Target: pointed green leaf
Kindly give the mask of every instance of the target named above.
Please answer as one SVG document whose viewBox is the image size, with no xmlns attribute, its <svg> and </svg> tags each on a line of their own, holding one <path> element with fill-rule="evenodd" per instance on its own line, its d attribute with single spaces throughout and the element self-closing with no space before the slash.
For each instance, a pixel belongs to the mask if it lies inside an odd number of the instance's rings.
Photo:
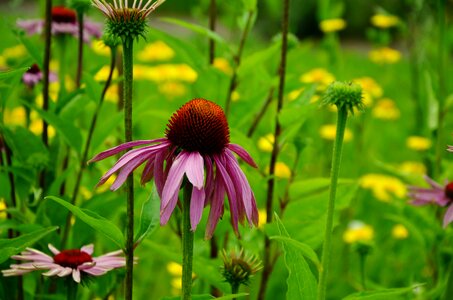
<svg viewBox="0 0 453 300">
<path fill-rule="evenodd" d="M 49 196 L 44 199 L 49 199 L 54 201 L 60 204 L 66 208 L 74 214 L 79 219 L 111 240 L 118 246 L 123 249 L 124 245 L 124 237 L 120 229 L 115 225 L 113 223 L 94 212 L 86 209 L 82 209 L 78 207 L 73 205 L 66 201 L 60 198 L 52 196 Z"/>
<path fill-rule="evenodd" d="M 289 237 L 283 236 L 271 236 L 270 239 L 272 240 L 276 240 L 286 244 L 288 246 L 290 246 L 299 251 L 307 258 L 313 262 L 319 269 L 320 266 L 320 262 L 317 255 L 313 249 L 309 246 L 308 245 L 293 239 Z"/>
<path fill-rule="evenodd" d="M 10 239 L 0 239 L 0 263 L 2 263 L 12 256 L 24 250 L 29 247 L 37 241 L 44 237 L 46 235 L 54 231 L 59 227 L 54 226 L 37 230 L 30 233 L 24 234 L 18 237 Z"/>
<path fill-rule="evenodd" d="M 13 70 L 11 70 L 0 72 L 0 80 L 6 80 L 16 76 L 20 76 L 28 70 L 28 67 L 24 67 L 26 68 L 21 68 Z"/>
<path fill-rule="evenodd" d="M 344 298 L 342 299 L 345 300 L 380 300 L 395 299 L 395 296 L 399 296 L 412 292 L 413 290 L 422 285 L 414 285 L 414 286 L 402 288 L 396 288 L 386 289 L 374 291 L 364 291 L 351 294 Z"/>
<path fill-rule="evenodd" d="M 158 227 L 160 218 L 160 201 L 155 184 L 153 184 L 152 191 L 146 201 L 143 203 L 141 212 L 139 228 L 135 238 L 135 243 L 140 243 L 148 235 L 153 232 Z"/>
</svg>

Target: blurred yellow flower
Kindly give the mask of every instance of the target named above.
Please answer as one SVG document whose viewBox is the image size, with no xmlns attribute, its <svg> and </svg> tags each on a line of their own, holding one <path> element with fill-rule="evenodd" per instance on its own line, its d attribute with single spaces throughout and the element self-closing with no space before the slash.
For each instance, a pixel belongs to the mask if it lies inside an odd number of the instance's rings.
<svg viewBox="0 0 453 300">
<path fill-rule="evenodd" d="M 417 151 L 425 151 L 429 149 L 431 147 L 432 143 L 430 140 L 424 137 L 418 136 L 411 136 L 407 138 L 406 143 L 407 147 L 410 149 Z"/>
<path fill-rule="evenodd" d="M 289 101 L 293 101 L 295 100 L 301 95 L 305 88 L 301 88 L 294 90 L 289 93 L 288 95 L 288 99 Z"/>
<path fill-rule="evenodd" d="M 118 91 L 118 85 L 116 84 L 112 84 L 114 85 L 110 85 L 106 92 L 105 96 L 105 100 L 109 102 L 117 103 L 119 98 Z"/>
<path fill-rule="evenodd" d="M 134 65 L 134 76 L 136 79 L 140 79 L 153 81 L 157 83 L 167 81 L 182 81 L 191 83 L 195 82 L 198 77 L 196 71 L 186 64 L 163 64 L 151 67 L 141 65 Z"/>
<path fill-rule="evenodd" d="M 95 74 L 94 79 L 99 82 L 103 82 L 107 81 L 110 70 L 110 66 L 108 65 L 104 65 L 106 66 L 101 67 L 101 69 Z M 112 75 L 112 80 L 115 80 L 118 76 L 118 70 L 115 68 Z"/>
<path fill-rule="evenodd" d="M 175 294 L 179 293 L 177 292 L 182 289 L 182 282 L 181 278 L 173 278 L 171 281 L 171 285 L 174 290 L 173 293 Z"/>
<path fill-rule="evenodd" d="M 49 69 L 53 72 L 58 73 L 59 69 L 59 61 L 57 60 L 50 60 L 49 67 Z"/>
<path fill-rule="evenodd" d="M 346 243 L 351 244 L 358 242 L 369 242 L 373 240 L 374 236 L 374 231 L 372 227 L 360 221 L 351 221 L 343 235 L 343 239 Z"/>
<path fill-rule="evenodd" d="M 174 50 L 167 45 L 167 44 L 162 41 L 157 41 L 146 45 L 138 54 L 138 59 L 144 62 L 163 61 L 169 60 L 173 58 L 175 54 Z"/>
<path fill-rule="evenodd" d="M 262 227 L 267 223 L 266 218 L 267 220 L 267 213 L 265 209 L 259 209 L 258 212 L 259 216 L 259 220 L 258 227 Z"/>
<path fill-rule="evenodd" d="M 185 85 L 181 83 L 173 81 L 167 81 L 169 82 L 164 82 L 158 85 L 159 92 L 164 95 L 170 98 L 183 96 L 187 93 L 187 89 Z"/>
<path fill-rule="evenodd" d="M 409 233 L 406 227 L 405 226 L 401 224 L 396 224 L 398 225 L 393 226 L 392 231 L 392 236 L 396 239 L 406 239 L 409 235 Z"/>
<path fill-rule="evenodd" d="M 291 170 L 285 163 L 281 162 L 276 162 L 274 172 L 275 177 L 285 179 L 289 179 L 291 176 Z M 269 173 L 269 165 L 266 169 L 266 173 Z"/>
<path fill-rule="evenodd" d="M 43 124 L 42 120 L 40 119 L 34 119 L 34 121 L 32 116 L 32 120 L 29 128 L 31 132 L 38 136 L 42 134 Z M 56 132 L 54 127 L 50 125 L 48 127 L 48 135 L 50 139 L 54 137 Z M 32 114 L 33 116 L 33 111 Z"/>
<path fill-rule="evenodd" d="M 7 215 L 6 211 L 7 207 L 4 199 L 2 198 L 0 198 L 0 219 L 6 219 Z"/>
<path fill-rule="evenodd" d="M 404 183 L 398 179 L 398 178 L 381 174 L 375 174 L 371 173 L 363 176 L 359 179 L 359 183 L 361 187 L 367 189 L 371 189 L 374 197 L 378 200 L 385 202 L 389 202 L 392 198 L 393 195 L 399 198 L 404 198 L 406 195 L 406 187 Z"/>
<path fill-rule="evenodd" d="M 99 194 L 107 191 L 114 182 L 116 179 L 116 174 L 113 174 L 106 182 L 106 183 L 97 187 L 96 186 L 95 193 L 98 194 Z"/>
<path fill-rule="evenodd" d="M 4 56 L 0 55 L 0 70 L 6 69 L 7 67 L 6 58 L 5 60 Z"/>
<path fill-rule="evenodd" d="M 182 276 L 182 265 L 178 263 L 175 262 L 171 262 L 167 264 L 167 270 L 171 275 L 176 276 Z"/>
<path fill-rule="evenodd" d="M 423 175 L 427 173 L 427 169 L 425 165 L 423 163 L 415 161 L 405 161 L 399 165 L 399 170 L 404 173 L 412 174 Z"/>
<path fill-rule="evenodd" d="M 319 101 L 320 97 L 319 95 L 313 95 L 310 99 L 310 103 L 314 103 L 318 101 Z"/>
<path fill-rule="evenodd" d="M 395 120 L 399 118 L 400 116 L 400 112 L 393 100 L 392 100 L 388 98 L 384 98 L 379 101 L 376 104 L 372 111 L 372 115 L 376 118 L 378 119 L 389 120 Z"/>
<path fill-rule="evenodd" d="M 399 18 L 395 16 L 392 15 L 378 14 L 371 17 L 371 23 L 376 27 L 385 29 L 388 28 L 396 26 L 399 22 Z"/>
<path fill-rule="evenodd" d="M 275 142 L 274 135 L 271 133 L 267 134 L 267 135 L 260 138 L 259 137 L 258 143 L 258 147 L 261 151 L 266 152 L 272 152 L 273 148 L 274 140 Z"/>
<path fill-rule="evenodd" d="M 228 60 L 222 57 L 218 57 L 214 59 L 213 65 L 214 67 L 228 75 L 232 75 L 233 71 L 233 70 Z"/>
<path fill-rule="evenodd" d="M 333 124 L 322 125 L 319 132 L 321 137 L 327 140 L 335 140 L 336 134 L 336 126 L 337 125 Z M 353 136 L 352 132 L 347 128 L 345 128 L 344 137 L 344 142 L 348 142 L 352 140 Z"/>
<path fill-rule="evenodd" d="M 322 68 L 315 68 L 306 73 L 302 74 L 300 78 L 300 81 L 304 83 L 314 83 L 318 84 L 317 88 L 318 90 L 322 90 L 324 89 L 331 83 L 335 80 L 335 77 L 330 73 L 326 70 Z"/>
<path fill-rule="evenodd" d="M 366 106 L 370 106 L 373 102 L 373 100 L 382 97 L 383 93 L 383 91 L 381 87 L 373 78 L 369 77 L 361 77 L 353 80 L 355 83 L 359 84 L 362 88 L 363 102 Z"/>
<path fill-rule="evenodd" d="M 6 61 L 11 60 L 15 60 L 24 57 L 27 53 L 27 51 L 24 45 L 20 44 L 15 46 L 14 46 L 3 50 L 3 56 Z"/>
<path fill-rule="evenodd" d="M 49 84 L 49 99 L 56 103 L 57 100 L 60 87 L 60 86 L 59 82 L 52 82 L 50 83 Z M 37 105 L 37 106 L 42 107 L 43 101 L 43 94 L 41 93 L 39 93 L 36 97 L 35 101 Z"/>
<path fill-rule="evenodd" d="M 81 186 L 80 189 L 80 193 L 85 200 L 91 199 L 93 195 L 92 191 L 86 187 L 85 186 Z"/>
<path fill-rule="evenodd" d="M 345 20 L 337 18 L 333 19 L 327 19 L 320 22 L 319 26 L 322 32 L 327 33 L 339 31 L 345 28 L 346 27 L 346 23 Z"/>
<path fill-rule="evenodd" d="M 103 41 L 104 40 L 93 40 L 91 43 L 91 49 L 97 54 L 101 56 L 105 56 L 110 57 L 111 54 L 110 49 L 108 46 L 107 47 Z"/>
<path fill-rule="evenodd" d="M 26 112 L 24 108 L 22 107 L 16 107 L 11 110 L 6 108 L 3 112 L 3 116 L 4 122 L 6 125 L 12 125 L 25 126 L 26 124 Z"/>
<path fill-rule="evenodd" d="M 231 99 L 233 102 L 236 102 L 240 100 L 240 93 L 236 90 L 235 90 L 232 92 Z"/>
<path fill-rule="evenodd" d="M 370 51 L 369 53 L 369 57 L 372 62 L 380 64 L 392 64 L 398 62 L 401 58 L 401 53 L 397 50 L 387 47 L 383 47 L 381 48 L 375 49 Z"/>
</svg>

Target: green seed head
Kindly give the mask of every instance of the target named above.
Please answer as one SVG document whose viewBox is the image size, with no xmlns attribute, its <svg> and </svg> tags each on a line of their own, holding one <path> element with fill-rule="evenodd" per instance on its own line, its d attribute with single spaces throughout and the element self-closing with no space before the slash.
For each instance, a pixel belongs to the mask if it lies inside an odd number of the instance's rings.
<svg viewBox="0 0 453 300">
<path fill-rule="evenodd" d="M 240 252 L 233 251 L 228 254 L 223 250 L 223 255 L 224 265 L 222 269 L 222 274 L 225 279 L 225 281 L 229 283 L 233 286 L 238 286 L 242 284 L 248 285 L 250 278 L 262 268 L 261 263 L 257 257 L 252 256 L 246 257 L 243 250 L 239 251 Z"/>
<path fill-rule="evenodd" d="M 335 81 L 329 85 L 322 99 L 322 105 L 336 105 L 339 110 L 345 108 L 353 114 L 354 112 L 354 108 L 358 109 L 359 111 L 363 110 L 364 106 L 362 100 L 362 90 L 361 86 L 355 83 L 351 82 L 343 82 Z"/>
<path fill-rule="evenodd" d="M 126 8 L 117 11 L 115 18 L 111 18 L 107 20 L 107 32 L 112 36 L 120 38 L 123 42 L 128 40 L 132 40 L 136 39 L 140 36 L 144 37 L 146 32 L 146 20 L 140 12 L 139 10 L 135 9 Z"/>
</svg>

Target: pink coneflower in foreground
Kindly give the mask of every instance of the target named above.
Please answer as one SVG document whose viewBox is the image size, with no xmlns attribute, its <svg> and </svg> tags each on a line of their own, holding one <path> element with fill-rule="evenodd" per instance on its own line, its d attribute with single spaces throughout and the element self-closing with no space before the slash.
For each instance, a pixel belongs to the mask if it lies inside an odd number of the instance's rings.
<svg viewBox="0 0 453 300">
<path fill-rule="evenodd" d="M 68 34 L 78 38 L 78 24 L 76 14 L 74 10 L 61 6 L 56 6 L 52 8 L 51 17 L 52 18 L 51 31 L 53 35 Z M 18 20 L 17 25 L 24 30 L 28 35 L 41 34 L 44 28 L 44 19 L 34 19 L 32 20 Z M 89 20 L 84 20 L 84 42 L 88 44 L 93 37 L 100 38 L 102 34 L 102 29 L 100 24 Z"/>
<path fill-rule="evenodd" d="M 116 190 L 124 183 L 129 174 L 140 165 L 146 162 L 141 178 L 142 185 L 154 178 L 158 193 L 161 198 L 161 225 L 167 223 L 178 201 L 178 194 L 185 175 L 193 187 L 191 198 L 190 209 L 191 229 L 195 230 L 201 218 L 203 209 L 207 205 L 211 205 L 206 232 L 206 238 L 211 238 L 215 228 L 224 211 L 224 197 L 226 192 L 228 196 L 231 220 L 234 230 L 238 234 L 238 222 L 244 223 L 245 216 L 250 224 L 258 225 L 258 214 L 254 196 L 246 177 L 242 171 L 233 152 L 251 166 L 256 167 L 255 163 L 248 153 L 238 145 L 230 143 L 228 123 L 221 107 L 210 101 L 202 99 L 195 99 L 188 102 L 172 115 L 167 126 L 165 138 L 150 140 L 139 140 L 126 143 L 105 151 L 93 158 L 90 162 L 102 160 L 132 147 L 142 145 L 149 145 L 129 151 L 120 158 L 116 163 L 101 179 L 98 185 L 105 183 L 117 171 L 118 175 L 110 189 Z"/>
<path fill-rule="evenodd" d="M 410 186 L 408 196 L 412 199 L 411 204 L 416 205 L 422 205 L 433 204 L 444 207 L 447 206 L 447 210 L 444 216 L 443 225 L 444 229 L 453 219 L 453 181 L 450 182 L 446 181 L 444 187 L 426 175 L 424 178 L 427 183 L 432 187 L 430 188 L 422 188 L 418 187 Z"/>
<path fill-rule="evenodd" d="M 75 282 L 81 283 L 81 273 L 94 276 L 100 276 L 113 269 L 126 266 L 125 259 L 122 255 L 124 251 L 120 250 L 108 253 L 98 257 L 92 257 L 94 248 L 93 244 L 84 246 L 80 249 L 64 250 L 60 251 L 50 244 L 48 246 L 53 255 L 52 257 L 36 249 L 28 248 L 19 255 L 12 256 L 12 259 L 20 260 L 26 262 L 19 264 L 12 264 L 8 270 L 2 270 L 3 276 L 16 276 L 25 274 L 37 270 L 49 270 L 42 275 L 49 276 L 56 276 L 63 277 L 71 275 Z"/>
<path fill-rule="evenodd" d="M 34 64 L 23 74 L 22 78 L 22 82 L 27 86 L 31 88 L 32 88 L 43 79 L 43 74 L 38 65 Z M 49 82 L 53 82 L 57 81 L 57 77 L 55 73 L 51 72 L 49 74 Z"/>
</svg>

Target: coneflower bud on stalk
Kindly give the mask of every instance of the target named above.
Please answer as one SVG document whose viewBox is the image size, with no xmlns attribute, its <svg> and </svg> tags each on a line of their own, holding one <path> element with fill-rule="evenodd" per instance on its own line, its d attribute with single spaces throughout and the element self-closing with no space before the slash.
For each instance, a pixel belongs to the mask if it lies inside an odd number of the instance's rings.
<svg viewBox="0 0 453 300">
<path fill-rule="evenodd" d="M 222 275 L 225 279 L 230 285 L 232 289 L 232 293 L 234 294 L 238 293 L 239 288 L 241 284 L 246 285 L 250 284 L 250 278 L 263 268 L 260 260 L 256 256 L 250 255 L 251 256 L 246 256 L 242 248 L 239 252 L 233 251 L 227 253 L 224 249 L 222 253 L 224 264 L 222 268 Z"/>
<path fill-rule="evenodd" d="M 337 129 L 332 157 L 331 178 L 330 191 L 326 221 L 324 241 L 322 255 L 322 265 L 319 273 L 318 292 L 318 300 L 324 300 L 326 296 L 326 292 L 327 276 L 330 260 L 331 242 L 336 191 L 341 160 L 343 139 L 347 120 L 348 112 L 354 113 L 354 109 L 363 110 L 362 95 L 362 90 L 360 85 L 350 82 L 333 82 L 328 87 L 323 97 L 322 104 L 327 105 L 336 105 L 338 110 Z"/>
</svg>

